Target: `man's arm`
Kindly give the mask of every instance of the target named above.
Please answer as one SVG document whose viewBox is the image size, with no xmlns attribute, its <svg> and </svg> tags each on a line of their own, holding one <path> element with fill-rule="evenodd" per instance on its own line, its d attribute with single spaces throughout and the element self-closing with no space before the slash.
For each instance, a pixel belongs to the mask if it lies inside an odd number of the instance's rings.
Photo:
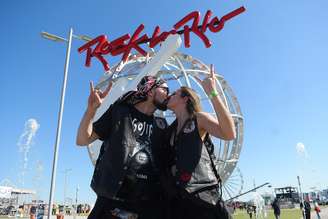
<svg viewBox="0 0 328 219">
<path fill-rule="evenodd" d="M 93 131 L 92 122 L 95 112 L 91 110 L 87 109 L 83 116 L 81 121 L 79 127 L 76 140 L 76 144 L 80 146 L 86 146 L 93 142 L 94 141 L 100 137 Z"/>
<path fill-rule="evenodd" d="M 94 132 L 92 124 L 93 119 L 97 110 L 100 106 L 108 93 L 111 89 L 112 83 L 110 83 L 104 92 L 94 89 L 93 84 L 94 83 L 90 82 L 90 94 L 88 100 L 88 105 L 87 109 L 82 118 L 79 126 L 76 140 L 76 144 L 80 146 L 86 146 L 93 142 L 94 141 L 100 137 Z"/>
</svg>

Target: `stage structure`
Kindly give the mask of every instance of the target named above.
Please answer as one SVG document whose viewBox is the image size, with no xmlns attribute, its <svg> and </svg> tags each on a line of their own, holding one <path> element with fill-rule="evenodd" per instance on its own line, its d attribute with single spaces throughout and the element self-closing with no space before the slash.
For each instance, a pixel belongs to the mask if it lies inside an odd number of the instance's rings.
<svg viewBox="0 0 328 219">
<path fill-rule="evenodd" d="M 27 189 L 23 189 L 5 186 L 0 186 L 0 206 L 3 207 L 8 207 L 8 206 L 21 204 L 25 202 L 28 202 L 33 199 L 31 198 L 36 195 L 36 192 L 33 190 Z"/>
<path fill-rule="evenodd" d="M 300 202 L 300 198 L 299 193 L 297 189 L 297 187 L 287 186 L 288 187 L 276 188 L 274 189 L 276 196 L 281 202 L 285 202 L 298 203 Z"/>
<path fill-rule="evenodd" d="M 215 112 L 210 101 L 200 85 L 195 79 L 195 77 L 204 78 L 208 76 L 210 70 L 209 66 L 197 59 L 189 55 L 177 52 L 176 51 L 181 43 L 181 39 L 176 39 L 177 35 L 172 35 L 170 40 L 170 37 L 164 42 L 159 52 L 155 53 L 154 50 L 150 51 L 146 57 L 140 54 L 130 55 L 125 63 L 121 62 L 115 65 L 106 73 L 98 83 L 96 87 L 101 90 L 105 89 L 111 79 L 115 82 L 110 92 L 103 103 L 98 110 L 95 117 L 95 121 L 106 111 L 111 103 L 124 93 L 135 88 L 142 76 L 149 73 L 158 76 L 167 80 L 170 90 L 175 90 L 182 86 L 187 86 L 193 88 L 200 96 L 203 108 L 215 116 Z M 231 88 L 222 75 L 216 72 L 217 89 L 221 98 L 232 114 L 236 127 L 237 137 L 232 141 L 225 141 L 212 137 L 215 145 L 216 161 L 218 171 L 224 184 L 233 172 L 237 164 L 242 146 L 243 140 L 243 118 L 238 101 Z M 88 146 L 88 150 L 92 163 L 95 164 L 98 156 L 101 145 L 101 141 L 98 140 Z M 156 111 L 157 114 L 166 118 L 170 124 L 174 119 L 174 115 L 171 111 L 166 112 Z"/>
</svg>

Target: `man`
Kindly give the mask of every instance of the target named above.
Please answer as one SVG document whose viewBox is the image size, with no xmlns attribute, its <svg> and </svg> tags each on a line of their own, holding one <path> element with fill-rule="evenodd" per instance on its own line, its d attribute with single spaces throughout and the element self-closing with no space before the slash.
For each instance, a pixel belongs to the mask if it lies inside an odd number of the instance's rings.
<svg viewBox="0 0 328 219">
<path fill-rule="evenodd" d="M 311 217 L 311 206 L 309 200 L 309 199 L 307 196 L 304 201 L 304 209 L 305 219 L 310 219 Z"/>
<path fill-rule="evenodd" d="M 275 198 L 272 204 L 272 209 L 273 207 L 275 217 L 276 219 L 280 219 L 280 207 L 279 202 L 277 198 Z"/>
<path fill-rule="evenodd" d="M 35 205 L 32 205 L 30 209 L 30 219 L 35 219 L 36 217 L 36 213 L 37 209 Z"/>
<path fill-rule="evenodd" d="M 94 89 L 92 82 L 90 84 L 90 92 L 87 109 L 82 119 L 78 130 L 77 139 L 77 145 L 88 145 L 97 139 L 103 140 L 103 142 L 95 168 L 91 185 L 92 189 L 97 193 L 97 200 L 93 209 L 88 218 L 90 219 L 111 218 L 136 218 L 141 219 L 162 218 L 164 210 L 159 200 L 161 192 L 160 190 L 159 175 L 160 162 L 158 160 L 160 143 L 163 139 L 164 132 L 167 125 L 165 119 L 154 117 L 153 114 L 156 109 L 165 110 L 168 96 L 168 87 L 165 81 L 151 76 L 145 76 L 139 83 L 137 87 L 137 91 L 131 91 L 125 94 L 109 107 L 109 108 L 101 117 L 101 118 L 92 124 L 92 120 L 96 112 L 111 88 L 111 83 L 104 92 Z"/>
<path fill-rule="evenodd" d="M 253 216 L 253 212 L 254 210 L 253 206 L 248 204 L 246 209 L 248 216 L 249 214 L 250 219 L 254 218 L 251 216 Z"/>
</svg>

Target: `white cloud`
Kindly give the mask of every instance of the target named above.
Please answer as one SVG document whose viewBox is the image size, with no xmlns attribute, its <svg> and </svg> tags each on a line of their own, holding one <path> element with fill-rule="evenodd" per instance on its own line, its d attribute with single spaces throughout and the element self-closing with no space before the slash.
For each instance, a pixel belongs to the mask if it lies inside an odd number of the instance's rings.
<svg viewBox="0 0 328 219">
<path fill-rule="evenodd" d="M 24 185 L 24 177 L 27 170 L 28 160 L 28 154 L 30 150 L 33 140 L 34 137 L 36 133 L 40 126 L 37 121 L 36 119 L 30 118 L 32 119 L 28 119 L 25 123 L 23 132 L 20 136 L 17 144 L 19 148 L 19 152 L 21 152 L 23 156 L 22 159 L 22 163 L 21 172 L 20 174 L 21 178 L 20 180 L 23 185 Z"/>
<path fill-rule="evenodd" d="M 308 158 L 308 154 L 305 146 L 302 142 L 298 142 L 300 143 L 297 143 L 296 148 L 296 152 L 297 150 L 298 155 L 304 158 Z"/>
</svg>

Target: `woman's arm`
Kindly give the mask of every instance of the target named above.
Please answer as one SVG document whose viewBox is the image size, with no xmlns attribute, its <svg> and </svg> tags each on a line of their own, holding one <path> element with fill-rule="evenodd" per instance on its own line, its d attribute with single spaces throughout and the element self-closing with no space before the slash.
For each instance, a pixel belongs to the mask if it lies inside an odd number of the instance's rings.
<svg viewBox="0 0 328 219">
<path fill-rule="evenodd" d="M 197 113 L 197 120 L 200 129 L 205 131 L 214 136 L 226 140 L 231 140 L 235 138 L 236 134 L 235 125 L 232 117 L 229 111 L 225 106 L 223 102 L 220 98 L 216 89 L 216 83 L 214 71 L 212 64 L 211 69 L 210 76 L 203 80 L 196 78 L 202 86 L 204 90 L 211 100 L 213 106 L 216 113 L 216 118 L 208 113 L 204 112 Z"/>
</svg>

